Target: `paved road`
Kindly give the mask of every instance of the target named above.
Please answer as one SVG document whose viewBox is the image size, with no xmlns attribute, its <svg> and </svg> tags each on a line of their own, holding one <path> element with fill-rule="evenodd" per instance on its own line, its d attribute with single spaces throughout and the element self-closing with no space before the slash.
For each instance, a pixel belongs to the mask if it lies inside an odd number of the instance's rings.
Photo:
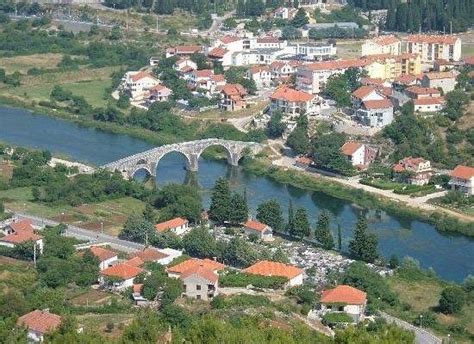
<svg viewBox="0 0 474 344">
<path fill-rule="evenodd" d="M 394 323 L 398 326 L 415 333 L 415 344 L 442 344 L 442 340 L 426 330 L 422 328 L 417 327 L 409 323 L 397 318 L 387 314 L 383 312 L 379 312 L 382 318 L 384 318 L 388 323 Z"/>
<path fill-rule="evenodd" d="M 117 237 L 105 234 L 100 233 L 82 228 L 70 225 L 68 225 L 64 235 L 74 237 L 80 240 L 85 240 L 100 243 L 106 242 L 110 244 L 109 245 L 118 250 L 128 252 L 133 252 L 138 250 L 142 250 L 145 246 L 134 242 L 118 239 Z M 34 224 L 39 225 L 47 225 L 54 226 L 59 224 L 59 222 L 54 221 L 47 219 L 20 213 L 13 214 L 18 218 L 23 219 L 27 219 L 32 220 Z"/>
</svg>

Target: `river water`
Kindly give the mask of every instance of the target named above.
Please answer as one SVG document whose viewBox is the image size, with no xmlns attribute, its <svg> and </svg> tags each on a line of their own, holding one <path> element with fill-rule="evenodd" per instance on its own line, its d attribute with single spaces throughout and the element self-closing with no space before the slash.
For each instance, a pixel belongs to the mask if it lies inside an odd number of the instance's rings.
<svg viewBox="0 0 474 344">
<path fill-rule="evenodd" d="M 474 240 L 458 235 L 447 235 L 437 232 L 432 225 L 419 221 L 406 220 L 393 214 L 361 208 L 355 205 L 319 192 L 310 192 L 274 182 L 270 179 L 249 174 L 238 168 L 230 168 L 225 162 L 200 160 L 198 175 L 190 179 L 184 169 L 185 163 L 184 158 L 178 153 L 170 153 L 161 160 L 157 169 L 157 184 L 161 185 L 172 182 L 186 182 L 197 183 L 203 190 L 205 204 L 209 205 L 209 191 L 216 179 L 222 176 L 229 178 L 232 188 L 241 192 L 246 191 L 250 208 L 253 213 L 259 203 L 273 198 L 279 201 L 285 211 L 291 198 L 294 207 L 304 207 L 307 211 L 313 226 L 319 214 L 326 209 L 332 216 L 332 225 L 335 236 L 338 223 L 342 227 L 343 245 L 346 249 L 359 214 L 363 213 L 367 215 L 369 227 L 379 238 L 379 250 L 386 258 L 394 254 L 400 258 L 410 256 L 418 260 L 423 268 L 432 267 L 438 275 L 447 280 L 461 281 L 469 274 L 474 274 Z M 124 135 L 113 134 L 94 129 L 82 127 L 69 122 L 41 115 L 35 115 L 25 110 L 0 107 L 0 141 L 22 146 L 49 150 L 53 153 L 64 155 L 76 160 L 96 165 L 101 165 L 125 156 L 149 149 L 151 145 L 141 140 Z"/>
</svg>

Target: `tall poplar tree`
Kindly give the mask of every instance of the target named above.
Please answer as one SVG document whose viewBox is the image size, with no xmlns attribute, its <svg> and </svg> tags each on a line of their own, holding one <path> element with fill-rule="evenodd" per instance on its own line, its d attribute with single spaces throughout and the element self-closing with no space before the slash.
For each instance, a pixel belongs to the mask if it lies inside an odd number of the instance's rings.
<svg viewBox="0 0 474 344">
<path fill-rule="evenodd" d="M 360 217 L 357 223 L 356 228 L 354 232 L 354 238 L 350 241 L 349 246 L 349 250 L 352 256 L 356 259 L 362 260 L 366 262 L 373 263 L 378 257 L 378 253 L 377 249 L 378 241 L 376 235 L 368 232 L 367 223 L 365 217 Z"/>
<path fill-rule="evenodd" d="M 209 218 L 217 224 L 221 225 L 229 220 L 230 212 L 232 207 L 231 204 L 231 194 L 229 184 L 227 180 L 223 178 L 219 178 L 216 182 L 212 190 L 211 203 L 209 211 Z"/>
<path fill-rule="evenodd" d="M 306 237 L 309 236 L 310 232 L 310 226 L 307 215 L 306 210 L 303 208 L 298 208 L 295 213 L 292 231 L 290 231 L 290 235 L 300 238 Z"/>
<path fill-rule="evenodd" d="M 330 223 L 329 215 L 325 211 L 319 216 L 315 231 L 315 238 L 322 246 L 324 248 L 329 250 L 334 248 L 334 241 L 329 227 Z"/>
</svg>

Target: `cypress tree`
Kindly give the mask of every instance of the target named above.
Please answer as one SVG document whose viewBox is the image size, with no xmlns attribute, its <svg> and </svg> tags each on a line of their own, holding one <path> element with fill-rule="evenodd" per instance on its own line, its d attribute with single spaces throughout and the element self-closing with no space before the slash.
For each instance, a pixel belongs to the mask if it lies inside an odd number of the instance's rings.
<svg viewBox="0 0 474 344">
<path fill-rule="evenodd" d="M 298 208 L 295 213 L 292 231 L 290 231 L 290 235 L 295 236 L 301 238 L 309 236 L 310 232 L 310 226 L 307 215 L 306 210 L 303 208 Z"/>
<path fill-rule="evenodd" d="M 341 251 L 342 251 L 342 235 L 341 226 L 342 225 L 338 224 L 338 250 Z"/>
<path fill-rule="evenodd" d="M 217 224 L 221 225 L 228 221 L 229 221 L 230 213 L 232 208 L 231 203 L 231 194 L 229 184 L 227 180 L 223 178 L 219 178 L 216 182 L 212 190 L 211 203 L 209 211 L 209 217 Z"/>
<path fill-rule="evenodd" d="M 290 199 L 289 203 L 288 212 L 288 221 L 286 227 L 286 232 L 289 233 L 293 232 L 294 230 L 294 216 L 292 200 Z"/>
<path fill-rule="evenodd" d="M 247 203 L 245 197 L 237 193 L 233 193 L 231 199 L 231 209 L 229 209 L 229 217 L 228 221 L 233 225 L 237 225 L 244 222 L 248 219 L 248 208 Z"/>
<path fill-rule="evenodd" d="M 329 223 L 329 218 L 328 213 L 324 212 L 319 216 L 315 231 L 315 238 L 322 246 L 324 248 L 329 250 L 334 248 L 334 241 L 330 230 Z"/>
<path fill-rule="evenodd" d="M 378 243 L 377 237 L 373 234 L 368 232 L 366 219 L 364 217 L 360 217 L 357 223 L 356 228 L 354 232 L 354 238 L 350 241 L 349 246 L 349 250 L 352 256 L 356 259 L 362 260 L 366 262 L 373 263 L 378 257 L 377 247 Z"/>
</svg>

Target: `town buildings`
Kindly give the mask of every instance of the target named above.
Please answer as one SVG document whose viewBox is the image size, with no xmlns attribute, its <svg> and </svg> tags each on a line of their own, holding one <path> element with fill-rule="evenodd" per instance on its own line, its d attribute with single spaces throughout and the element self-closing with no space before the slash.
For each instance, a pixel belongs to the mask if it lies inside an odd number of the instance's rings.
<svg viewBox="0 0 474 344">
<path fill-rule="evenodd" d="M 401 40 L 393 35 L 388 35 L 384 36 L 380 36 L 372 39 L 366 40 L 362 47 L 362 56 L 375 55 L 383 54 L 398 55 L 401 53 Z"/>
<path fill-rule="evenodd" d="M 162 265 L 166 265 L 170 263 L 169 257 L 170 256 L 161 250 L 155 249 L 156 248 L 147 247 L 140 251 L 135 252 L 131 254 L 130 255 L 130 259 L 137 257 L 142 261 L 145 263 L 149 262 L 153 262 L 158 263 Z"/>
<path fill-rule="evenodd" d="M 140 274 L 146 271 L 136 265 L 142 265 L 143 261 L 137 264 L 136 262 L 132 261 L 126 261 L 126 262 L 117 264 L 109 267 L 105 269 L 100 272 L 100 277 L 99 281 L 101 285 L 112 290 L 120 291 L 133 286 L 133 280 Z"/>
<path fill-rule="evenodd" d="M 254 81 L 256 86 L 258 89 L 265 88 L 270 86 L 272 82 L 272 74 L 271 70 L 269 66 L 252 66 L 246 73 L 246 77 Z"/>
<path fill-rule="evenodd" d="M 393 166 L 393 171 L 397 178 L 409 184 L 418 185 L 424 185 L 428 184 L 433 174 L 430 161 L 420 158 L 406 157 Z"/>
<path fill-rule="evenodd" d="M 263 276 L 276 276 L 288 278 L 288 282 L 286 283 L 286 287 L 292 287 L 304 284 L 303 283 L 303 278 L 304 270 L 291 265 L 278 262 L 264 260 L 258 262 L 241 271 L 245 273 Z"/>
<path fill-rule="evenodd" d="M 169 231 L 177 235 L 182 235 L 189 231 L 189 221 L 186 219 L 179 217 L 178 217 L 167 221 L 159 223 L 155 225 L 156 230 L 160 233 L 167 232 Z"/>
<path fill-rule="evenodd" d="M 427 66 L 432 66 L 435 60 L 443 59 L 449 61 L 459 61 L 461 58 L 461 39 L 452 35 L 430 35 L 414 34 L 405 38 L 406 44 L 406 52 L 410 53 L 419 54 L 421 57 L 421 61 Z"/>
<path fill-rule="evenodd" d="M 203 265 L 194 265 L 189 268 L 181 273 L 179 277 L 182 280 L 184 288 L 184 295 L 189 298 L 207 301 L 211 300 L 218 295 L 218 274 Z"/>
<path fill-rule="evenodd" d="M 52 313 L 46 310 L 35 310 L 18 318 L 17 325 L 26 327 L 27 331 L 27 335 L 28 341 L 33 342 L 42 342 L 45 335 L 56 330 L 61 326 L 62 320 L 60 316 Z"/>
<path fill-rule="evenodd" d="M 349 141 L 344 144 L 341 148 L 341 152 L 350 162 L 354 167 L 361 169 L 365 168 L 374 161 L 378 153 L 376 149 L 369 146 L 365 144 L 359 142 Z"/>
<path fill-rule="evenodd" d="M 223 74 L 214 74 L 214 70 L 206 69 L 204 70 L 195 70 L 189 73 L 185 79 L 187 80 L 189 88 L 199 91 L 205 91 L 209 95 L 214 95 L 219 93 L 226 83 L 225 78 Z"/>
<path fill-rule="evenodd" d="M 273 239 L 273 231 L 271 227 L 267 225 L 256 220 L 250 220 L 246 221 L 243 226 L 244 232 L 247 235 L 256 235 L 260 240 L 265 241 L 272 241 Z"/>
<path fill-rule="evenodd" d="M 322 292 L 320 302 L 321 306 L 321 310 L 323 313 L 332 312 L 344 312 L 353 318 L 355 323 L 363 320 L 367 302 L 367 296 L 365 292 L 347 285 L 340 285 L 332 289 L 325 290 Z"/>
<path fill-rule="evenodd" d="M 276 90 L 270 97 L 270 111 L 273 113 L 277 111 L 281 111 L 286 114 L 293 115 L 298 115 L 312 112 L 315 110 L 317 103 L 317 96 L 308 93 L 303 91 L 293 89 L 289 87 L 283 86 Z"/>
<path fill-rule="evenodd" d="M 423 78 L 421 82 L 421 86 L 428 88 L 442 89 L 444 93 L 450 92 L 455 89 L 456 83 L 456 75 L 452 72 L 430 72 L 425 74 L 424 74 Z"/>
<path fill-rule="evenodd" d="M 394 118 L 394 108 L 393 104 L 390 100 L 385 98 L 381 100 L 371 100 L 363 101 L 361 107 L 356 111 L 356 115 L 360 122 L 364 125 L 375 128 L 381 128 L 392 123 Z"/>
<path fill-rule="evenodd" d="M 153 87 L 159 85 L 160 81 L 156 78 L 149 72 L 145 71 L 128 71 L 123 77 L 121 86 L 121 90 L 129 93 L 132 99 L 139 99 L 144 98 Z"/>
<path fill-rule="evenodd" d="M 218 262 L 214 260 L 208 259 L 202 259 L 192 258 L 182 262 L 178 264 L 167 268 L 166 270 L 169 277 L 175 278 L 179 278 L 183 272 L 187 271 L 191 268 L 199 267 L 203 267 L 215 273 L 224 270 L 225 265 Z"/>
<path fill-rule="evenodd" d="M 434 98 L 439 98 L 441 97 L 441 93 L 438 89 L 425 87 L 415 86 L 411 86 L 405 89 L 405 93 L 412 99 Z"/>
<path fill-rule="evenodd" d="M 452 190 L 457 190 L 469 196 L 474 195 L 474 167 L 459 165 L 450 173 L 451 179 L 449 182 L 449 184 Z"/>
<path fill-rule="evenodd" d="M 426 98 L 422 98 L 418 99 L 418 98 L 413 100 L 414 106 L 414 111 L 418 113 L 427 113 L 436 112 L 441 110 L 445 107 L 444 106 L 445 101 L 443 97 L 430 97 Z"/>
<path fill-rule="evenodd" d="M 202 47 L 197 45 L 180 45 L 182 46 L 178 46 L 166 49 L 166 58 L 172 57 L 175 56 L 179 56 L 184 57 L 192 55 L 195 53 L 198 53 L 202 51 Z"/>
<path fill-rule="evenodd" d="M 374 55 L 363 57 L 367 62 L 364 67 L 370 78 L 380 78 L 384 80 L 393 80 L 404 74 L 409 74 L 416 75 L 421 73 L 422 67 L 420 55 L 404 53 L 403 54 L 395 55 L 386 54 Z"/>
<path fill-rule="evenodd" d="M 172 94 L 172 90 L 163 85 L 156 85 L 149 89 L 149 93 L 148 100 L 149 103 L 159 102 L 163 102 L 168 101 Z"/>
<path fill-rule="evenodd" d="M 219 108 L 228 111 L 234 111 L 244 109 L 247 107 L 247 102 L 246 100 L 247 92 L 243 86 L 239 84 L 227 84 L 222 88 L 221 95 L 221 99 L 219 103 Z"/>
</svg>

